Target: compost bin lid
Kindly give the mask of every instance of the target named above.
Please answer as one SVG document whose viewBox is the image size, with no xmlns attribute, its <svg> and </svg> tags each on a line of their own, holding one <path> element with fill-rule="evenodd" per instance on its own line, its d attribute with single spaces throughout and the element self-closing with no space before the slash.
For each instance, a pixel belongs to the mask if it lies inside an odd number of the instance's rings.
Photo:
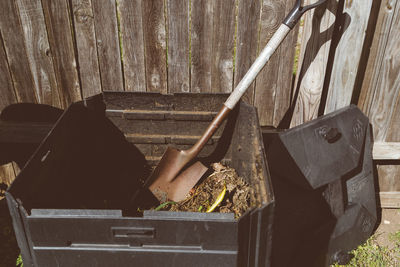
<svg viewBox="0 0 400 267">
<path fill-rule="evenodd" d="M 306 177 L 309 186 L 314 189 L 338 179 L 356 169 L 360 164 L 362 160 L 364 152 L 364 146 L 367 127 L 369 127 L 369 119 L 354 105 L 344 108 L 283 132 L 278 135 L 278 141 L 273 143 L 271 147 L 275 146 L 274 152 L 278 156 L 272 158 L 270 164 L 272 169 L 286 165 L 286 169 L 294 169 L 289 166 L 296 166 L 296 173 L 300 172 L 302 176 Z M 295 176 L 293 170 L 286 170 L 288 176 Z M 279 155 L 289 154 L 290 158 L 282 159 Z M 281 149 L 288 150 L 280 154 Z"/>
</svg>

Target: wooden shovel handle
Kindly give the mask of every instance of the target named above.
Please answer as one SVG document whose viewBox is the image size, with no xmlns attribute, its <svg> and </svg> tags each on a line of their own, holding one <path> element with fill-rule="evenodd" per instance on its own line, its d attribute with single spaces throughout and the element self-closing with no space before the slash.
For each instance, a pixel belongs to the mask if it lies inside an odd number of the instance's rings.
<svg viewBox="0 0 400 267">
<path fill-rule="evenodd" d="M 193 155 L 194 158 L 202 149 L 222 123 L 227 117 L 231 109 L 224 105 L 223 106 L 211 123 L 205 131 L 201 137 L 196 143 L 195 145 L 188 150 L 187 151 L 188 154 Z"/>
</svg>

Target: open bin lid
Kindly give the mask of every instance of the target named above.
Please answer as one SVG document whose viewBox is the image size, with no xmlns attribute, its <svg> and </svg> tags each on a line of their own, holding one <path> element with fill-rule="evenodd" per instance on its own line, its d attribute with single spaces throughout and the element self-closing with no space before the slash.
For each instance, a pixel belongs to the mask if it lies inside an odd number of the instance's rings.
<svg viewBox="0 0 400 267">
<path fill-rule="evenodd" d="M 292 181 L 306 188 L 315 189 L 334 181 L 356 169 L 360 164 L 363 158 L 366 132 L 369 125 L 369 119 L 354 105 L 341 109 L 312 121 L 303 124 L 278 134 L 277 139 L 271 143 L 269 150 L 274 156 L 269 159 L 269 163 L 271 172 L 278 172 L 289 180 L 300 175 L 305 179 L 296 179 Z"/>
</svg>

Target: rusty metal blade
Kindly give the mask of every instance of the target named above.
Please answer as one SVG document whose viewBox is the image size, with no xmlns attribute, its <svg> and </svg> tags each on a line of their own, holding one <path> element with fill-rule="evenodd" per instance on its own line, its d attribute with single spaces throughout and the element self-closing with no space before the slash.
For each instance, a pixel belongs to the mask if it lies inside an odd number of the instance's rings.
<svg viewBox="0 0 400 267">
<path fill-rule="evenodd" d="M 205 172 L 204 166 L 197 164 L 185 171 L 185 176 L 188 181 L 183 181 L 183 178 L 176 179 L 177 176 L 191 160 L 193 160 L 212 136 L 230 112 L 232 110 L 224 105 L 201 137 L 193 147 L 187 150 L 179 150 L 169 147 L 168 147 L 159 163 L 146 183 L 150 184 L 149 188 L 157 199 L 162 202 L 168 199 L 172 200 L 184 198 L 191 188 L 188 185 L 194 186 L 201 177 L 200 173 Z"/>
<path fill-rule="evenodd" d="M 167 193 L 168 199 L 172 200 L 176 202 L 184 200 L 187 196 L 190 191 L 198 182 L 207 171 L 209 169 L 199 161 L 197 161 L 191 165 L 176 177 L 170 184 L 170 188 Z"/>
<path fill-rule="evenodd" d="M 171 186 L 174 179 L 185 166 L 192 158 L 192 155 L 183 150 L 179 150 L 169 147 L 168 147 L 161 159 L 159 163 L 152 173 L 147 182 L 149 184 L 150 184 L 149 188 L 157 199 L 158 199 L 162 202 L 169 199 L 168 194 L 169 191 L 172 190 Z"/>
</svg>

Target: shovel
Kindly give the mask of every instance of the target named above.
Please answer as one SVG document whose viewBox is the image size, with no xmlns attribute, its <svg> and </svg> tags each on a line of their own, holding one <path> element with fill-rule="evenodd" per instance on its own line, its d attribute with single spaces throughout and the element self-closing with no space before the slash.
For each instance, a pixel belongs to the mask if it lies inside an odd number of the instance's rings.
<svg viewBox="0 0 400 267">
<path fill-rule="evenodd" d="M 198 161 L 189 166 L 188 163 L 192 162 L 228 115 L 235 106 L 250 85 L 278 47 L 282 42 L 289 32 L 296 24 L 302 15 L 307 11 L 323 4 L 328 0 L 320 0 L 312 4 L 306 6 L 302 6 L 302 0 L 297 0 L 296 4 L 267 44 L 250 68 L 223 105 L 221 109 L 201 137 L 194 146 L 186 150 L 180 150 L 170 147 L 167 148 L 160 161 L 148 179 L 146 184 L 154 195 L 160 202 L 164 202 L 168 200 L 179 201 L 185 199 L 189 192 L 200 179 L 208 168 Z"/>
</svg>

